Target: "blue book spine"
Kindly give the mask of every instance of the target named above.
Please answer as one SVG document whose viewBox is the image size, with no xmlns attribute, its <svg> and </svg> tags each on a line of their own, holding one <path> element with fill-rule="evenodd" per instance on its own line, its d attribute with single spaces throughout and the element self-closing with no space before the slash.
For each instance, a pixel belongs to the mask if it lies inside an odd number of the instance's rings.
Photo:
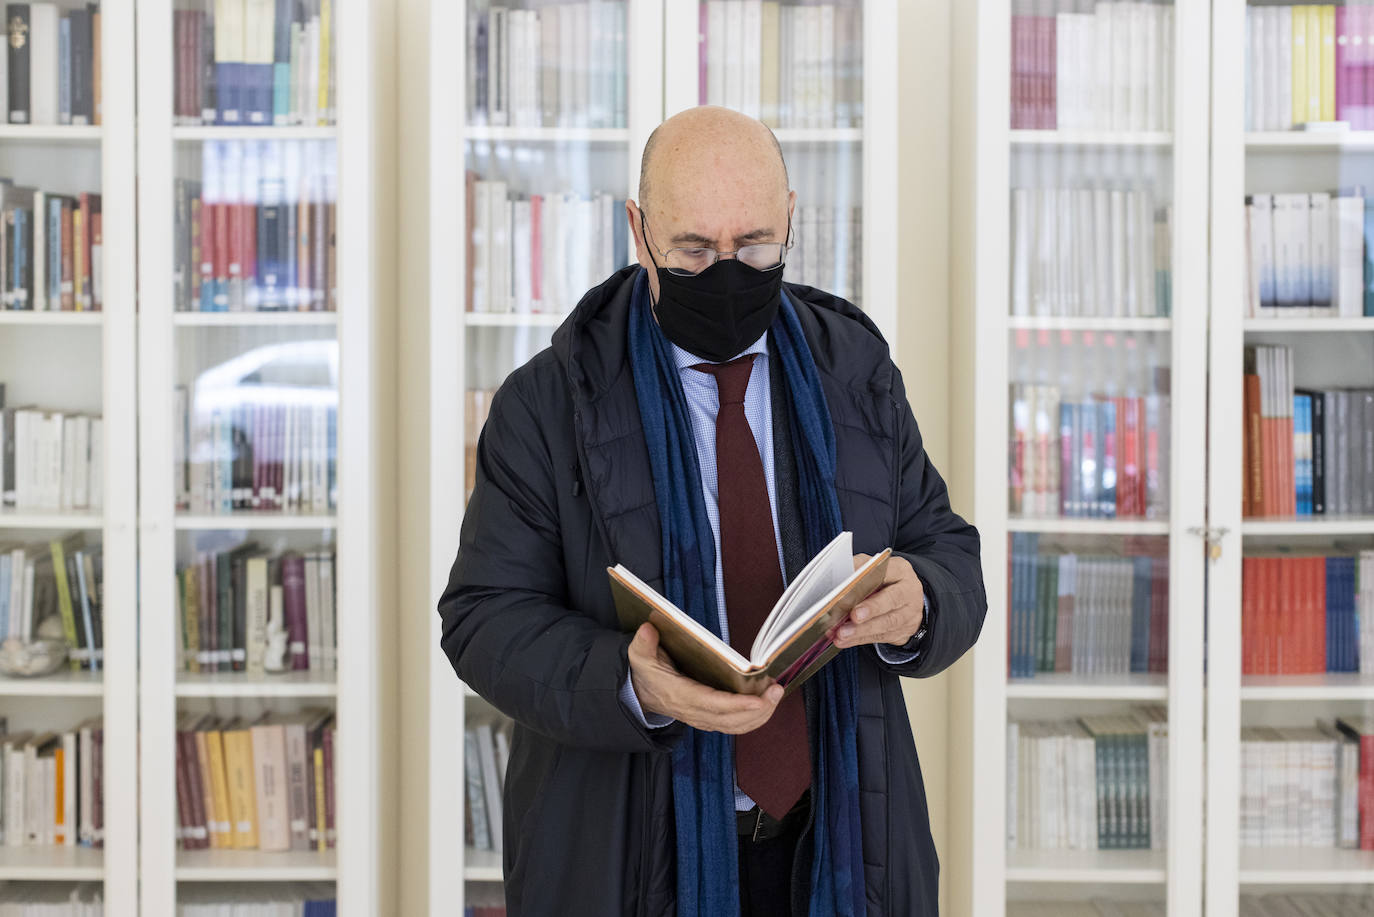
<svg viewBox="0 0 1374 917">
<path fill-rule="evenodd" d="M 1359 672 L 1358 647 L 1358 610 L 1356 574 L 1357 558 L 1344 558 L 1344 572 L 1342 588 L 1342 601 L 1346 610 L 1346 649 L 1345 654 L 1347 672 Z"/>
<path fill-rule="evenodd" d="M 216 62 L 215 67 L 215 79 L 218 108 L 217 113 L 218 123 L 222 125 L 236 125 L 241 123 L 240 104 L 240 85 L 239 64 L 232 62 Z"/>
<path fill-rule="evenodd" d="M 1116 416 L 1115 403 L 1109 400 L 1098 402 L 1098 412 L 1100 416 L 1099 429 L 1097 438 L 1100 475 L 1098 515 L 1105 518 L 1114 518 L 1116 514 L 1116 456 L 1119 451 L 1119 445 L 1116 441 Z"/>
<path fill-rule="evenodd" d="M 25 235 L 26 211 L 17 208 L 14 213 L 12 248 L 12 265 L 11 282 L 16 309 L 27 309 L 31 307 L 27 297 L 25 270 L 27 256 L 26 252 Z"/>
<path fill-rule="evenodd" d="M 1339 635 L 1341 609 L 1337 599 L 1340 587 L 1340 572 L 1332 558 L 1328 557 L 1325 561 L 1326 604 L 1325 616 L 1326 671 L 1331 672 L 1341 671 L 1338 649 L 1341 642 Z"/>
<path fill-rule="evenodd" d="M 1023 594 L 1021 675 L 1028 677 L 1033 676 L 1035 671 L 1034 638 L 1035 608 L 1038 591 L 1038 536 L 1028 532 L 1026 553 L 1024 558 L 1026 578 L 1025 590 Z"/>
<path fill-rule="evenodd" d="M 1150 557 L 1133 557 L 1132 562 L 1133 567 L 1132 588 L 1132 636 L 1130 650 L 1130 671 L 1134 673 L 1148 672 L 1150 635 L 1151 587 L 1151 576 L 1152 566 Z"/>
<path fill-rule="evenodd" d="M 1364 198 L 1364 237 L 1363 280 L 1364 284 L 1363 315 L 1374 317 L 1374 196 Z"/>
<path fill-rule="evenodd" d="M 48 238 L 47 252 L 48 268 L 47 272 L 49 309 L 61 309 L 62 259 L 61 230 L 62 202 L 59 198 L 48 198 L 47 228 Z"/>
</svg>

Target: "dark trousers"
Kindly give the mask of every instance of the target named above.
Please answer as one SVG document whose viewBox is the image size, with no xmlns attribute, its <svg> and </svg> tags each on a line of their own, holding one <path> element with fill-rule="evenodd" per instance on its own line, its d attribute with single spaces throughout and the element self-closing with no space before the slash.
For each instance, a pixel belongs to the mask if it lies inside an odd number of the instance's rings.
<svg viewBox="0 0 1374 917">
<path fill-rule="evenodd" d="M 740 836 L 738 860 L 741 917 L 793 917 L 790 903 L 792 870 L 796 848 L 804 824 L 798 823 L 794 828 L 774 838 L 756 841 L 747 836 Z"/>
</svg>

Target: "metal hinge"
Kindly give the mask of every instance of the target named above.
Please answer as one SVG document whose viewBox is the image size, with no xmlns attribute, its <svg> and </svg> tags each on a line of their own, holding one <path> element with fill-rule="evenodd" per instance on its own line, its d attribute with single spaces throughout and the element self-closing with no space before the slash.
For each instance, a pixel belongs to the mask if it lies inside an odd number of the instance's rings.
<svg viewBox="0 0 1374 917">
<path fill-rule="evenodd" d="M 1201 537 L 1208 546 L 1208 556 L 1213 562 L 1221 558 L 1222 548 L 1221 541 L 1224 536 L 1229 533 L 1229 529 L 1225 527 L 1195 526 L 1187 529 L 1188 533 Z"/>
</svg>

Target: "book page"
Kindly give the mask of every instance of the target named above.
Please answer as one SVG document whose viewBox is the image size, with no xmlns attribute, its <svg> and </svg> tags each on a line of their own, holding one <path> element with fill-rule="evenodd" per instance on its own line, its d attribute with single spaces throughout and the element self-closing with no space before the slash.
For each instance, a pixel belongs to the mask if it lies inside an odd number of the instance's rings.
<svg viewBox="0 0 1374 917">
<path fill-rule="evenodd" d="M 839 534 L 807 564 L 781 596 L 761 628 L 751 649 L 750 658 L 757 666 L 788 639 L 806 620 L 812 610 L 822 605 L 856 574 L 853 564 L 852 533 L 847 531 Z"/>
</svg>

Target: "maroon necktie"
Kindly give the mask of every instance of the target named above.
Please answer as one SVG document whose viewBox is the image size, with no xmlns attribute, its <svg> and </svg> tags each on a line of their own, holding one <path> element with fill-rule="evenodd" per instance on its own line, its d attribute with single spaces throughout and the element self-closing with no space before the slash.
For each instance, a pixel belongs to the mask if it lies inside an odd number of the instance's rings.
<svg viewBox="0 0 1374 917">
<path fill-rule="evenodd" d="M 744 399 L 754 360 L 752 353 L 725 364 L 698 364 L 692 368 L 715 376 L 720 403 L 716 423 L 716 450 L 723 584 L 731 646 L 746 658 L 763 622 L 784 589 L 764 469 L 744 408 Z M 775 819 L 787 814 L 810 784 L 810 760 L 803 696 L 797 691 L 783 700 L 765 726 L 735 738 L 736 779 L 739 788 Z"/>
</svg>

